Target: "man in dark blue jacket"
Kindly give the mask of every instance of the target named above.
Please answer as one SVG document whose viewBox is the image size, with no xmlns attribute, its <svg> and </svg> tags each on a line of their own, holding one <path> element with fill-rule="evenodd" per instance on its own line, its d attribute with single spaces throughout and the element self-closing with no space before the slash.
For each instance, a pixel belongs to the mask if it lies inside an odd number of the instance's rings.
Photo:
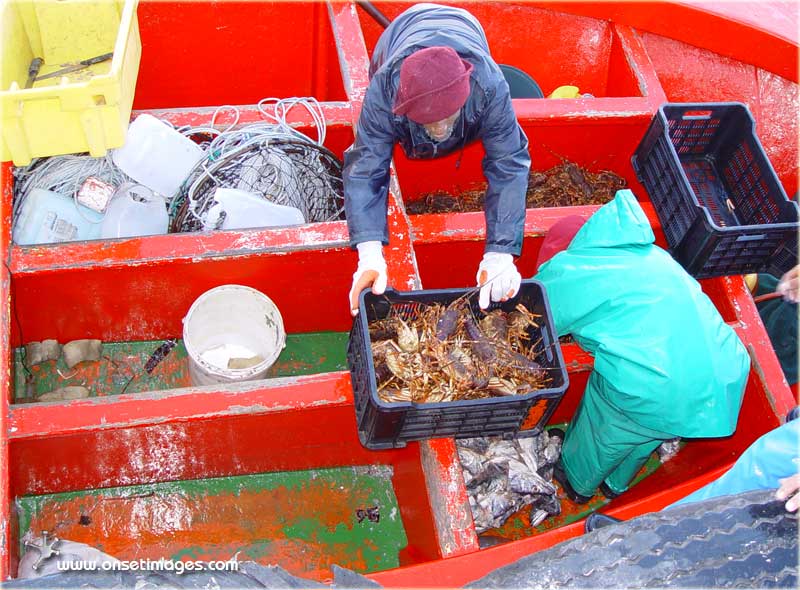
<svg viewBox="0 0 800 590">
<path fill-rule="evenodd" d="M 374 294 L 382 294 L 387 284 L 386 266 L 381 247 L 388 244 L 387 205 L 390 160 L 395 142 L 399 142 L 408 157 L 414 159 L 429 159 L 449 154 L 476 140 L 481 140 L 485 149 L 483 172 L 489 184 L 485 199 L 486 237 L 485 252 L 475 280 L 482 286 L 479 301 L 483 309 L 492 301 L 503 301 L 515 295 L 520 286 L 520 276 L 512 259 L 521 253 L 525 214 L 525 200 L 530 164 L 527 140 L 514 115 L 508 86 L 500 69 L 490 56 L 486 37 L 478 21 L 465 10 L 432 4 L 419 4 L 405 11 L 393 21 L 378 41 L 370 64 L 370 80 L 357 127 L 355 143 L 345 152 L 343 176 L 346 212 L 351 245 L 359 250 L 359 261 L 350 293 L 351 314 L 357 315 L 359 291 L 371 286 Z"/>
</svg>

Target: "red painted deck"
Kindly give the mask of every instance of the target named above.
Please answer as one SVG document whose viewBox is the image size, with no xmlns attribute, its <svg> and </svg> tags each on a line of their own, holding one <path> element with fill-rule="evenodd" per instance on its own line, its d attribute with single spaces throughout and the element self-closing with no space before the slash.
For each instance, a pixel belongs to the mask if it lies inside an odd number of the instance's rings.
<svg viewBox="0 0 800 590">
<path fill-rule="evenodd" d="M 61 403 L 11 405 L 11 349 L 30 340 L 92 338 L 116 341 L 151 340 L 180 336 L 181 320 L 192 301 L 208 288 L 233 281 L 262 290 L 278 304 L 289 333 L 349 329 L 350 317 L 344 302 L 357 256 L 348 247 L 345 221 L 291 228 L 176 235 L 22 248 L 10 243 L 11 199 L 10 164 L 0 169 L 0 245 L 3 312 L 0 318 L 0 355 L 6 359 L 0 420 L 0 580 L 14 574 L 18 557 L 17 518 L 11 509 L 12 499 L 23 495 L 218 476 L 370 464 L 389 464 L 409 544 L 399 569 L 371 575 L 385 586 L 458 586 L 516 558 L 581 533 L 580 523 L 476 553 L 478 545 L 452 440 L 427 441 L 394 451 L 368 452 L 357 441 L 349 375 L 334 373 L 216 388 L 185 389 Z M 561 84 L 574 84 L 597 98 L 577 100 L 515 100 L 515 111 L 530 140 L 534 170 L 546 170 L 564 157 L 592 170 L 610 169 L 626 179 L 642 202 L 647 200 L 631 169 L 630 157 L 656 108 L 666 100 L 740 100 L 752 109 L 761 139 L 788 194 L 798 190 L 797 3 L 606 2 L 461 3 L 481 19 L 497 59 L 529 70 L 547 93 Z M 208 123 L 217 105 L 240 104 L 243 123 L 260 119 L 255 103 L 267 96 L 317 95 L 329 122 L 327 146 L 340 157 L 351 141 L 367 82 L 367 60 L 380 28 L 350 2 L 141 2 L 139 12 L 143 51 L 134 107 L 180 123 Z M 738 430 L 729 440 L 690 442 L 677 458 L 611 504 L 611 514 L 628 517 L 666 505 L 702 485 L 727 467 L 750 442 L 777 424 L 794 402 L 741 276 L 703 281 L 704 289 L 745 343 L 754 360 Z M 407 217 L 402 204 L 435 189 L 469 188 L 482 183 L 479 146 L 469 147 L 458 170 L 453 158 L 412 163 L 396 152 L 390 198 L 389 280 L 397 289 L 470 286 L 482 248 L 483 216 L 477 213 Z M 528 210 L 521 271 L 530 275 L 543 234 L 558 220 L 575 209 Z M 567 421 L 578 404 L 592 359 L 569 344 L 570 387 L 551 422 Z M 379 7 L 391 18 L 409 4 L 381 1 Z M 311 121 L 298 110 L 290 115 L 299 128 L 308 129 Z M 662 240 L 652 207 L 644 206 Z M 588 217 L 596 208 L 587 206 L 576 212 Z"/>
</svg>

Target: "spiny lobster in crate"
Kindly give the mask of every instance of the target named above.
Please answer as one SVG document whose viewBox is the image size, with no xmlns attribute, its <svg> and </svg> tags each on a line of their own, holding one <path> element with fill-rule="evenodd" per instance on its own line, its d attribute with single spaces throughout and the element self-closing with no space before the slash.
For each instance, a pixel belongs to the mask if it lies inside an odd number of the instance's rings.
<svg viewBox="0 0 800 590">
<path fill-rule="evenodd" d="M 544 288 L 537 280 L 525 280 L 515 298 L 493 305 L 485 311 L 479 308 L 476 289 L 425 290 L 406 292 L 388 290 L 381 296 L 365 290 L 360 294 L 359 311 L 350 334 L 348 361 L 351 373 L 359 437 L 363 445 L 372 449 L 404 447 L 408 441 L 442 437 L 462 438 L 520 432 L 531 435 L 539 433 L 568 387 L 568 378 Z"/>
</svg>

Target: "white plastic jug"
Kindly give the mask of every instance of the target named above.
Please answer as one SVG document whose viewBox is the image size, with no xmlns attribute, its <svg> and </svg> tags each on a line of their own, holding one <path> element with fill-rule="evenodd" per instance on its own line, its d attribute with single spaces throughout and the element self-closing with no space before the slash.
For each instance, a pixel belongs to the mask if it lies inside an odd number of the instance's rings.
<svg viewBox="0 0 800 590">
<path fill-rule="evenodd" d="M 103 215 L 79 204 L 73 199 L 62 194 L 34 187 L 27 195 L 14 221 L 12 236 L 14 242 L 20 245 L 27 245 L 97 239 L 100 235 L 100 223 L 103 219 Z"/>
<path fill-rule="evenodd" d="M 100 233 L 102 238 L 117 238 L 163 234 L 167 233 L 169 222 L 165 201 L 161 195 L 154 192 L 147 187 L 139 184 L 125 183 L 117 189 L 108 206 L 101 227 Z"/>
<path fill-rule="evenodd" d="M 175 194 L 196 164 L 203 159 L 204 153 L 198 145 L 165 123 L 149 114 L 141 114 L 128 127 L 125 143 L 122 147 L 112 151 L 112 159 L 117 166 L 136 181 L 163 195 L 169 197 Z"/>
<path fill-rule="evenodd" d="M 217 203 L 211 207 L 206 215 L 204 223 L 204 229 L 209 230 L 215 228 L 219 218 L 224 210 L 225 216 L 220 229 L 239 229 L 296 225 L 305 223 L 302 212 L 294 207 L 276 204 L 257 194 L 239 189 L 216 188 L 213 198 Z"/>
</svg>

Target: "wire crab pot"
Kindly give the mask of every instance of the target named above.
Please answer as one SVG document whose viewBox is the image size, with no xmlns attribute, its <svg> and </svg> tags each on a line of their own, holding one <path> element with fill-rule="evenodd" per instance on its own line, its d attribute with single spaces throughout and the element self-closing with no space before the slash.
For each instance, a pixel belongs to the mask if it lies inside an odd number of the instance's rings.
<svg viewBox="0 0 800 590">
<path fill-rule="evenodd" d="M 328 149 L 297 137 L 271 137 L 265 136 L 238 146 L 221 155 L 213 161 L 201 163 L 187 181 L 173 220 L 173 231 L 188 232 L 220 228 L 207 226 L 207 214 L 216 202 L 214 196 L 217 188 L 238 189 L 259 195 L 276 204 L 294 207 L 300 210 L 306 223 L 330 221 L 343 218 L 344 206 L 341 161 Z"/>
<path fill-rule="evenodd" d="M 293 207 L 300 211 L 306 224 L 344 219 L 344 204 L 341 161 L 323 145 L 327 127 L 317 100 L 307 97 L 286 99 L 264 98 L 257 106 L 267 121 L 235 128 L 239 119 L 237 107 L 220 107 L 212 118 L 212 128 L 182 129 L 186 135 L 200 132 L 200 138 L 208 156 L 192 172 L 171 204 L 172 232 L 185 232 L 220 229 L 225 219 L 225 212 L 215 218 L 209 214 L 216 204 L 215 193 L 218 188 L 236 189 L 257 195 L 275 204 Z M 296 106 L 304 107 L 311 117 L 318 134 L 316 142 L 287 123 L 287 113 Z M 236 117 L 233 122 L 224 132 L 213 129 L 215 119 L 221 109 L 231 109 Z M 266 112 L 264 105 L 275 102 L 273 113 Z"/>
</svg>

